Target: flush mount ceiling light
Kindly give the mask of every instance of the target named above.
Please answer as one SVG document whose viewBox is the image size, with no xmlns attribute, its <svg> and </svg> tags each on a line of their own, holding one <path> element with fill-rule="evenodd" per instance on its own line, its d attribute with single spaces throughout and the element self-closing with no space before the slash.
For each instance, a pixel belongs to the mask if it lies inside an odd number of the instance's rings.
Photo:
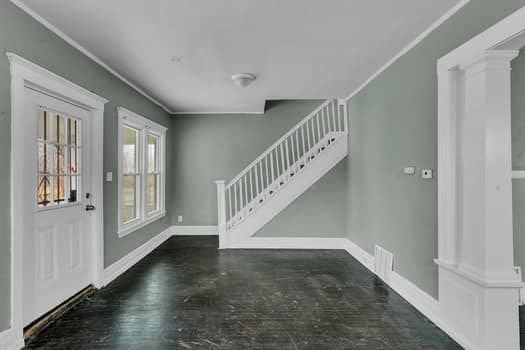
<svg viewBox="0 0 525 350">
<path fill-rule="evenodd" d="M 232 79 L 235 85 L 239 86 L 244 88 L 250 84 L 256 79 L 255 75 L 248 73 L 239 73 L 241 74 L 236 74 L 232 75 Z"/>
</svg>

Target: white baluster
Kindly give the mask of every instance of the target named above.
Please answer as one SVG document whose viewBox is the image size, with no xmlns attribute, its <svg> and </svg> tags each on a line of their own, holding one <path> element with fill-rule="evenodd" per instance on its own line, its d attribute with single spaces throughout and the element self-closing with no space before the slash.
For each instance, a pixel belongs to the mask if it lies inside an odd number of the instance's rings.
<svg viewBox="0 0 525 350">
<path fill-rule="evenodd" d="M 320 115 L 318 112 L 315 117 L 317 122 L 317 134 L 318 138 L 317 142 L 319 142 L 321 139 L 320 121 L 320 119 L 319 121 Z"/>
<path fill-rule="evenodd" d="M 268 162 L 268 156 L 265 157 L 265 158 L 266 182 L 263 187 L 265 189 L 269 187 L 270 181 L 269 171 Z M 271 153 L 270 154 L 271 156 Z"/>
<path fill-rule="evenodd" d="M 335 102 L 334 100 L 331 104 L 332 109 L 336 116 L 337 122 L 337 131 L 341 131 L 340 122 L 340 112 L 338 107 L 336 112 L 335 106 Z"/>
<path fill-rule="evenodd" d="M 342 100 L 343 104 L 343 112 L 344 124 L 344 132 L 348 132 L 348 121 L 349 117 L 348 114 L 348 110 L 346 101 Z"/>
<path fill-rule="evenodd" d="M 270 184 L 274 182 L 275 178 L 274 169 L 274 154 L 273 156 L 274 151 L 273 149 L 270 153 L 270 157 L 271 171 L 271 179 Z"/>
<path fill-rule="evenodd" d="M 250 202 L 253 201 L 254 197 L 253 192 L 254 183 L 253 185 L 253 173 L 255 169 L 256 168 L 251 168 L 249 172 L 250 188 Z"/>
<path fill-rule="evenodd" d="M 228 195 L 229 201 L 228 199 L 229 205 L 229 221 L 231 221 L 233 217 L 232 206 L 232 190 L 230 186 L 227 191 L 228 191 Z"/>
<path fill-rule="evenodd" d="M 325 111 L 324 107 L 321 111 L 321 121 L 322 129 L 323 139 L 326 135 L 326 120 Z"/>
<path fill-rule="evenodd" d="M 219 245 L 219 249 L 222 249 L 226 247 L 226 214 L 225 191 L 225 181 L 221 180 L 216 182 L 217 189 L 218 217 L 218 223 Z"/>
<path fill-rule="evenodd" d="M 259 195 L 259 173 L 261 170 L 261 162 L 260 162 L 258 163 L 257 163 L 255 171 L 255 177 L 256 193 L 256 197 L 260 196 Z"/>
<path fill-rule="evenodd" d="M 307 142 L 308 144 L 307 149 L 309 153 L 311 146 L 310 129 L 310 120 L 308 120 L 306 124 L 307 138 Z"/>
<path fill-rule="evenodd" d="M 237 215 L 238 211 L 238 201 L 237 190 L 237 186 L 238 182 L 235 182 L 233 185 L 234 191 L 235 207 L 235 215 Z"/>
<path fill-rule="evenodd" d="M 295 151 L 296 149 L 296 156 L 294 162 L 294 163 L 298 161 L 300 157 L 299 142 L 299 129 L 297 129 L 295 133 L 296 146 Z"/>
<path fill-rule="evenodd" d="M 333 130 L 334 132 L 337 131 L 336 120 L 335 114 L 333 109 L 331 110 L 332 114 L 331 112 L 333 127 Z"/>
<path fill-rule="evenodd" d="M 289 139 L 286 139 L 285 142 L 286 161 L 286 169 L 284 170 L 288 171 L 290 166 L 289 157 L 289 148 L 288 143 L 289 145 Z"/>
<path fill-rule="evenodd" d="M 278 175 L 283 175 L 285 171 L 285 167 L 284 152 L 284 147 L 282 142 L 280 145 L 281 161 L 282 171 L 283 172 Z"/>
<path fill-rule="evenodd" d="M 302 155 L 303 157 L 306 153 L 306 149 L 305 136 L 305 128 L 304 123 L 301 127 L 302 141 L 303 151 Z"/>
<path fill-rule="evenodd" d="M 243 208 L 244 209 L 246 209 L 248 205 L 248 194 L 247 175 L 245 174 L 243 178 L 244 178 L 244 190 L 245 202 Z"/>
</svg>

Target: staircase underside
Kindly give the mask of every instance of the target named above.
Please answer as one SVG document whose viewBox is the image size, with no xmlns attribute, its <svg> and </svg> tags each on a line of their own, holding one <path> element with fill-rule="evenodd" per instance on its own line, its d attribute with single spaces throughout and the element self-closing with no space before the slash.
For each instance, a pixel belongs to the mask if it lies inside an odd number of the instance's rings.
<svg viewBox="0 0 525 350">
<path fill-rule="evenodd" d="M 262 238 L 252 236 L 326 174 L 348 154 L 347 142 L 347 134 L 343 132 L 335 132 L 329 134 L 324 138 L 306 155 L 292 166 L 290 173 L 276 180 L 275 185 L 259 196 L 247 207 L 246 211 L 233 218 L 227 223 L 228 229 L 223 240 L 222 239 L 220 249 L 229 248 L 253 248 L 259 245 L 254 242 Z"/>
</svg>

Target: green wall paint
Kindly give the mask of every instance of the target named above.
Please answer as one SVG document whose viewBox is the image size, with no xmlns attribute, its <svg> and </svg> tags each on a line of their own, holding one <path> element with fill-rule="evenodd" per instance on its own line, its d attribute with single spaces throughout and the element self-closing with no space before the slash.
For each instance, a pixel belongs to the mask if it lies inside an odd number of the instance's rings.
<svg viewBox="0 0 525 350">
<path fill-rule="evenodd" d="M 392 65 L 349 101 L 351 135 L 349 145 L 350 159 L 347 172 L 348 204 L 348 236 L 354 242 L 372 254 L 374 244 L 381 245 L 395 254 L 395 270 L 433 296 L 437 298 L 437 268 L 432 261 L 437 255 L 437 185 L 435 180 L 423 181 L 417 176 L 404 176 L 401 169 L 408 165 L 415 165 L 419 170 L 426 167 L 436 169 L 437 161 L 437 91 L 436 60 L 519 8 L 525 5 L 525 0 L 471 0 L 468 4 Z"/>
<path fill-rule="evenodd" d="M 104 138 L 104 170 L 116 172 L 116 147 L 117 105 L 123 106 L 138 113 L 142 114 L 168 127 L 171 119 L 166 113 L 58 37 L 6 0 L 1 0 L 0 5 L 0 164 L 4 164 L 0 169 L 0 331 L 9 327 L 10 301 L 10 226 L 9 209 L 10 170 L 8 165 L 10 161 L 10 84 L 9 63 L 4 52 L 11 51 L 52 71 L 110 100 L 105 109 Z M 117 181 L 110 183 L 104 182 L 104 190 L 105 266 L 111 264 L 170 225 L 169 215 L 162 220 L 153 224 L 122 239 L 118 239 L 116 231 L 116 197 Z M 171 175 L 171 157 L 168 157 L 168 179 Z M 168 151 L 172 147 L 168 139 Z M 168 212 L 171 201 L 167 200 Z M 168 194 L 170 190 L 171 183 L 168 182 Z"/>
<path fill-rule="evenodd" d="M 513 60 L 512 65 L 512 158 L 512 165 L 514 170 L 525 170 L 525 67 L 525 52 L 523 49 L 517 58 Z M 514 234 L 514 255 L 515 265 L 525 268 L 525 179 L 515 179 L 513 182 L 513 212 Z"/>
<path fill-rule="evenodd" d="M 286 208 L 258 231 L 254 236 L 263 237 L 344 237 L 346 234 L 346 197 L 344 189 L 346 186 L 346 174 L 347 160 L 345 158 L 320 179 Z"/>
<path fill-rule="evenodd" d="M 262 152 L 273 143 L 295 124 L 322 103 L 322 101 L 269 101 L 265 114 L 260 116 L 246 115 L 220 115 L 176 116 L 172 125 L 174 163 L 175 167 L 172 198 L 172 220 L 174 225 L 217 225 L 216 187 L 213 181 L 222 179 L 228 181 L 248 165 Z M 344 189 L 344 173 L 339 166 L 329 176 L 337 185 L 321 180 L 316 184 L 316 188 L 300 197 L 293 205 L 272 222 L 271 230 L 265 229 L 260 234 L 272 233 L 290 235 L 296 234 L 307 235 L 318 234 L 317 228 L 326 223 L 330 229 L 326 233 L 341 233 L 345 225 L 343 216 L 339 216 L 340 210 L 334 210 L 320 218 L 303 215 L 314 210 L 322 210 L 315 196 L 326 191 L 332 193 L 336 192 L 335 187 L 340 185 L 339 190 Z M 340 194 L 334 200 L 334 208 L 337 204 L 344 205 L 344 196 Z M 179 214 L 184 217 L 183 223 L 175 222 Z M 290 224 L 297 222 L 295 228 Z"/>
</svg>

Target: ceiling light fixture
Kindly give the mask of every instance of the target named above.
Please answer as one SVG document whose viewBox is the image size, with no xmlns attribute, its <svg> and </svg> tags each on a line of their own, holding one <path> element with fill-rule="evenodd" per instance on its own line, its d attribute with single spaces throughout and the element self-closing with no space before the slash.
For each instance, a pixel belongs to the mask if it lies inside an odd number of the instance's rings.
<svg viewBox="0 0 525 350">
<path fill-rule="evenodd" d="M 232 79 L 235 85 L 236 85 L 243 88 L 247 86 L 253 82 L 256 79 L 255 75 L 248 73 L 239 73 L 241 74 L 236 74 L 232 75 Z"/>
</svg>

